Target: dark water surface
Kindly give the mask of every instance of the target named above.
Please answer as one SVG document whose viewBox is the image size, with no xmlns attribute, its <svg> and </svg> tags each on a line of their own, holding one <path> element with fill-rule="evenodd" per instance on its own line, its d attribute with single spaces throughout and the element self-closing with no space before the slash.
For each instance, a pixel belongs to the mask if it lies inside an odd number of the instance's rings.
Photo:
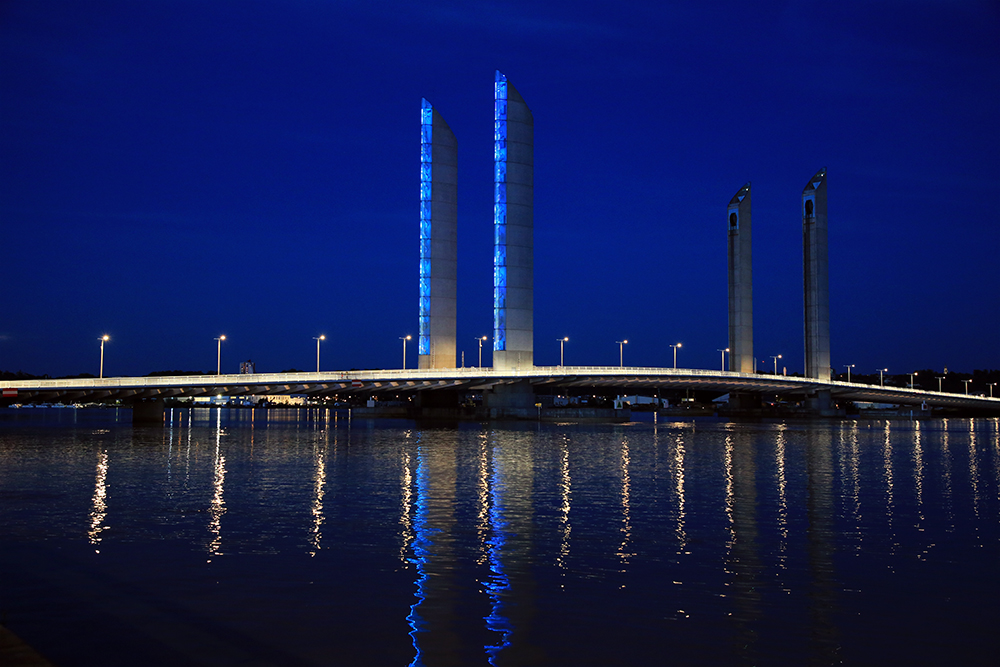
<svg viewBox="0 0 1000 667">
<path fill-rule="evenodd" d="M 58 665 L 540 665 L 855 664 L 1000 665 L 1000 424 L 999 420 L 847 421 L 809 423 L 643 422 L 621 425 L 504 423 L 433 427 L 402 421 L 349 420 L 345 412 L 174 410 L 164 428 L 133 428 L 124 410 L 0 410 L 0 620 Z"/>
</svg>

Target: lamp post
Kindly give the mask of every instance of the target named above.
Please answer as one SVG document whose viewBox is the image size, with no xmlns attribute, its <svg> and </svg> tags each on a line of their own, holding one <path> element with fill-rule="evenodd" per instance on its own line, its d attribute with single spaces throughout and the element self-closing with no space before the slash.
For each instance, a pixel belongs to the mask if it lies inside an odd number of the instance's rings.
<svg viewBox="0 0 1000 667">
<path fill-rule="evenodd" d="M 997 383 L 994 382 L 989 384 L 990 390 L 990 398 L 993 398 L 993 388 Z"/>
<path fill-rule="evenodd" d="M 854 365 L 856 364 L 848 364 L 850 365 L 845 364 L 845 365 L 847 369 L 847 382 L 850 383 L 851 381 L 851 369 L 856 366 Z"/>
<path fill-rule="evenodd" d="M 936 376 L 937 381 L 938 379 L 939 388 L 939 392 L 942 392 L 942 384 L 943 376 Z"/>
<path fill-rule="evenodd" d="M 965 380 L 961 380 L 965 383 L 965 393 L 967 396 L 969 392 L 968 387 L 969 389 L 969 384 L 971 381 L 971 379 L 963 379 Z"/>
<path fill-rule="evenodd" d="M 777 355 L 771 355 L 771 357 L 774 363 L 774 374 L 777 375 L 777 360 L 782 358 L 781 354 Z"/>
<path fill-rule="evenodd" d="M 880 387 L 884 387 L 883 376 L 884 372 L 887 372 L 887 368 L 883 368 L 881 369 L 877 369 L 880 374 Z"/>
<path fill-rule="evenodd" d="M 620 350 L 620 367 L 623 367 L 623 345 L 628 343 L 627 339 L 620 341 L 616 341 L 617 344 L 619 344 Z"/>
<path fill-rule="evenodd" d="M 99 378 L 103 379 L 104 346 L 104 343 L 110 339 L 109 335 L 106 334 L 99 338 L 100 344 L 100 365 Z"/>
<path fill-rule="evenodd" d="M 681 342 L 676 344 L 672 344 L 669 346 L 673 348 L 673 368 L 676 369 L 677 367 L 677 349 L 683 346 Z"/>
<path fill-rule="evenodd" d="M 402 367 L 405 371 L 406 367 L 406 342 L 412 339 L 412 335 L 408 335 L 404 337 L 398 337 L 402 342 Z"/>
<path fill-rule="evenodd" d="M 560 367 L 564 366 L 564 343 L 568 341 L 568 337 L 564 337 L 556 340 L 560 343 Z"/>
<path fill-rule="evenodd" d="M 217 342 L 217 375 L 221 375 L 221 342 L 226 339 L 226 335 L 221 335 L 215 338 Z"/>
<path fill-rule="evenodd" d="M 909 374 L 911 378 L 910 388 L 915 390 L 915 376 L 919 373 L 917 372 L 911 372 L 913 373 L 909 373 Z"/>
<path fill-rule="evenodd" d="M 479 350 L 479 365 L 478 367 L 482 368 L 482 348 L 483 342 L 489 338 L 486 336 L 485 336 L 475 338 L 478 342 Z"/>
<path fill-rule="evenodd" d="M 730 351 L 730 348 L 725 348 L 723 349 L 717 349 L 721 354 L 721 370 L 725 373 L 725 357 L 726 353 Z"/>
<path fill-rule="evenodd" d="M 320 342 L 325 340 L 325 335 L 321 335 L 313 338 L 316 340 L 316 372 L 319 373 L 320 371 Z"/>
</svg>

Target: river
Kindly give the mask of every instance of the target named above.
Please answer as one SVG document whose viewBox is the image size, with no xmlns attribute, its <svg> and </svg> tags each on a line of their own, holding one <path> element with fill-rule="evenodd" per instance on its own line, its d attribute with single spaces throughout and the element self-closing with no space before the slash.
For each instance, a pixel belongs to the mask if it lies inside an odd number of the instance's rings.
<svg viewBox="0 0 1000 667">
<path fill-rule="evenodd" d="M 126 409 L 0 409 L 0 621 L 57 665 L 401 665 L 998 664 L 1000 638 L 1000 419 L 780 422 L 677 421 L 648 418 L 627 424 L 473 423 L 439 425 L 400 420 L 352 420 L 347 411 L 202 409 L 169 410 L 164 427 L 132 427 Z"/>
</svg>

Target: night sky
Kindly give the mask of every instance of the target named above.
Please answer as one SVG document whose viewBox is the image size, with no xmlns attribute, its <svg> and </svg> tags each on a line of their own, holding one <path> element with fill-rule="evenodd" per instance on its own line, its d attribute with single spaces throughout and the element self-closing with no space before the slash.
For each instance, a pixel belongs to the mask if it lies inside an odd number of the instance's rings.
<svg viewBox="0 0 1000 667">
<path fill-rule="evenodd" d="M 215 371 L 217 335 L 224 334 L 223 371 L 252 358 L 259 372 L 315 368 L 315 335 L 324 334 L 323 369 L 399 367 L 402 335 L 417 334 L 420 102 L 426 97 L 451 125 L 459 144 L 459 348 L 468 366 L 477 364 L 476 336 L 492 334 L 492 174 L 494 70 L 504 72 L 530 105 L 535 121 L 535 364 L 556 365 L 564 335 L 567 365 L 618 365 L 618 339 L 627 338 L 625 365 L 671 366 L 671 343 L 682 342 L 680 366 L 717 369 L 727 340 L 727 202 L 744 183 L 752 181 L 755 349 L 758 360 L 780 353 L 789 373 L 803 371 L 801 191 L 819 168 L 828 168 L 832 365 L 856 364 L 855 372 L 1000 368 L 1000 294 L 996 266 L 1000 244 L 1000 6 L 992 0 L 789 2 L 392 2 L 225 0 L 5 1 L 0 4 L 0 235 L 4 276 L 0 300 L 0 369 L 56 376 L 98 371 L 99 336 L 109 333 L 104 375 L 139 375 L 164 369 Z M 416 340 L 408 349 L 408 366 L 416 363 Z"/>
</svg>

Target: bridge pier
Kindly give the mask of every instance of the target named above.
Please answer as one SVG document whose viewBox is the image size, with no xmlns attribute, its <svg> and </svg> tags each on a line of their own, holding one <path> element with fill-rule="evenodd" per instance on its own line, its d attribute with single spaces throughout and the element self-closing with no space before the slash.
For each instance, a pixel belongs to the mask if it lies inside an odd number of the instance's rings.
<svg viewBox="0 0 1000 667">
<path fill-rule="evenodd" d="M 505 418 L 526 419 L 536 418 L 539 410 L 535 407 L 536 399 L 533 387 L 529 380 L 522 380 L 515 383 L 497 385 L 491 390 L 483 393 L 484 406 L 488 411 L 490 419 L 501 419 Z"/>
<path fill-rule="evenodd" d="M 151 399 L 149 400 L 140 400 L 132 403 L 132 421 L 133 425 L 162 425 L 164 422 L 164 400 L 160 399 Z"/>
</svg>

